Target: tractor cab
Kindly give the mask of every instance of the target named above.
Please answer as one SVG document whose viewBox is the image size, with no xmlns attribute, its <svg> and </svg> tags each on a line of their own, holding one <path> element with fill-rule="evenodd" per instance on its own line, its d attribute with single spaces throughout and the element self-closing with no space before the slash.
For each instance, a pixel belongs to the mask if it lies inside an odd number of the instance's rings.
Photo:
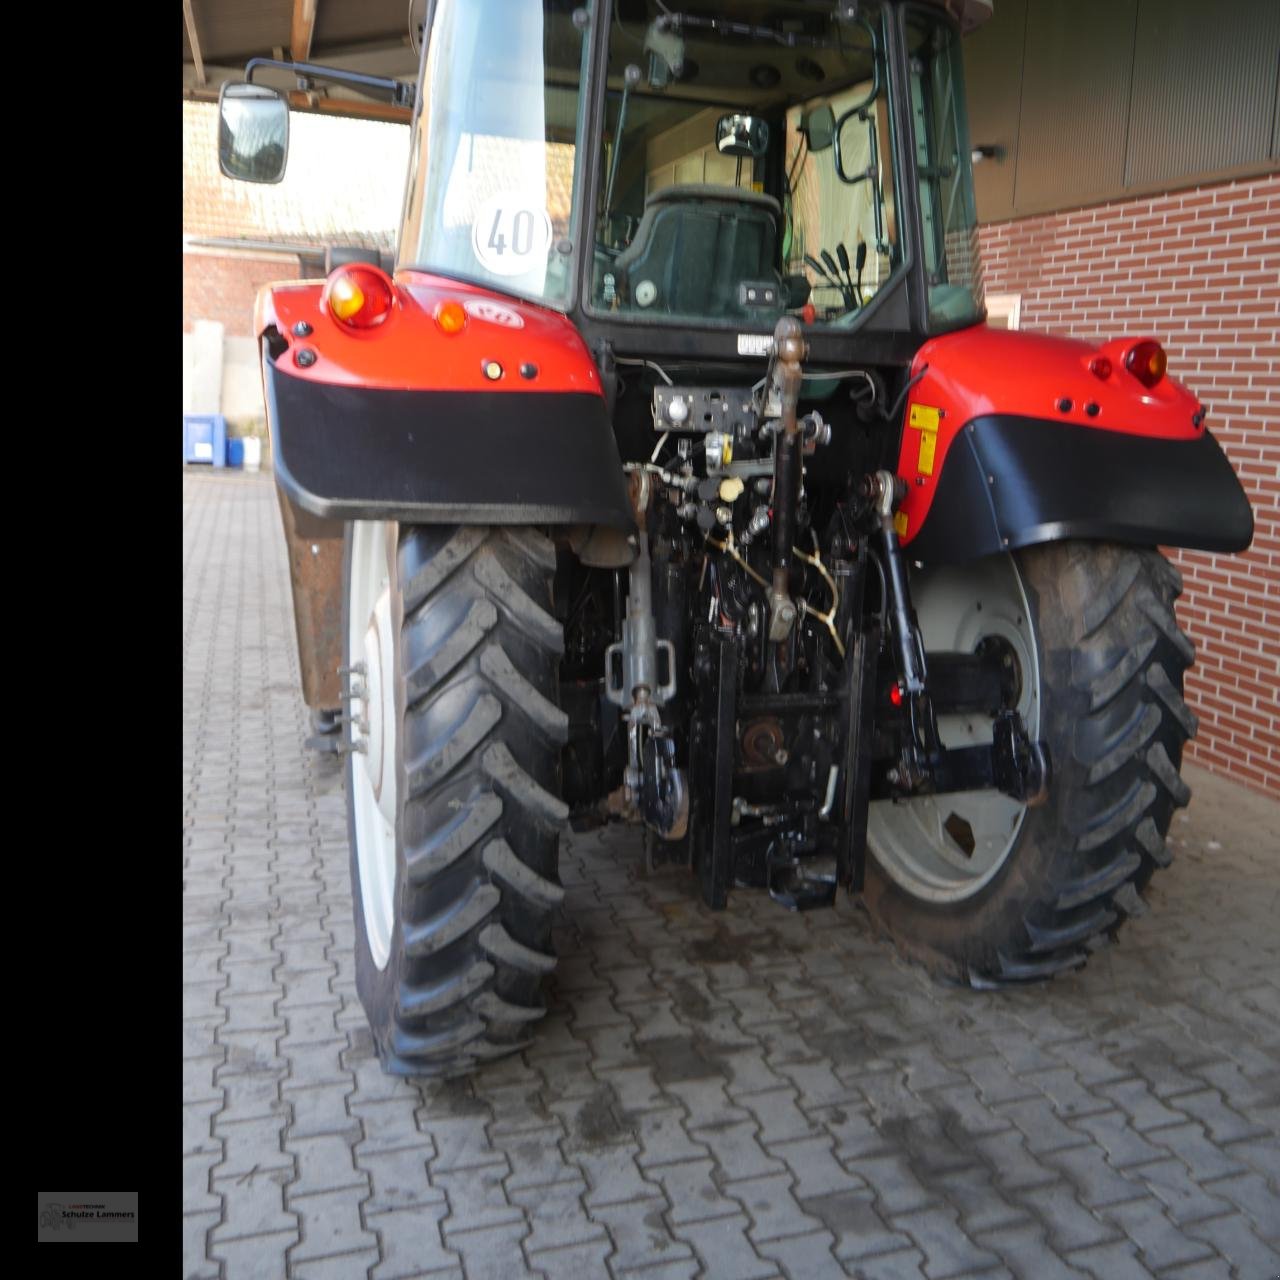
<svg viewBox="0 0 1280 1280">
<path fill-rule="evenodd" d="M 557 0 L 514 7 L 503 0 L 439 0 L 432 9 L 415 131 L 399 265 L 476 283 L 569 312 L 585 335 L 608 338 L 616 349 L 670 349 L 672 331 L 708 356 L 758 354 L 782 314 L 795 314 L 830 357 L 850 354 L 849 338 L 860 331 L 916 336 L 972 323 L 983 316 L 958 26 L 942 6 L 825 0 L 756 0 L 731 6 L 706 0 L 624 0 L 592 6 Z"/>
</svg>

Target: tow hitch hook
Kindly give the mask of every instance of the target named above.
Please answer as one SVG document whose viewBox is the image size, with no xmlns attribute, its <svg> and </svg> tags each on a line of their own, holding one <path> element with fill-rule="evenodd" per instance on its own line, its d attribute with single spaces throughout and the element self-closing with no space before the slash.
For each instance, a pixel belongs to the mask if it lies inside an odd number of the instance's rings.
<svg viewBox="0 0 1280 1280">
<path fill-rule="evenodd" d="M 1047 747 L 1044 743 L 1030 741 L 1016 712 L 1005 711 L 998 714 L 993 725 L 991 760 L 994 785 L 1002 792 L 1033 807 L 1040 805 L 1047 799 L 1051 772 Z"/>
</svg>

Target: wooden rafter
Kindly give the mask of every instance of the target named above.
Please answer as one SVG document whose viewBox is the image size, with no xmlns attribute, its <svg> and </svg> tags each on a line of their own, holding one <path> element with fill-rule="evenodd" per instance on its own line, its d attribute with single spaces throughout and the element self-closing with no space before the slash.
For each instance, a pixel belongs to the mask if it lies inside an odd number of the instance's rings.
<svg viewBox="0 0 1280 1280">
<path fill-rule="evenodd" d="M 183 0 L 184 20 L 197 78 L 197 84 L 202 86 L 206 84 L 206 76 L 193 11 L 192 0 Z"/>
<path fill-rule="evenodd" d="M 317 5 L 317 0 L 294 0 L 291 27 L 291 54 L 294 61 L 304 62 L 310 60 Z"/>
</svg>

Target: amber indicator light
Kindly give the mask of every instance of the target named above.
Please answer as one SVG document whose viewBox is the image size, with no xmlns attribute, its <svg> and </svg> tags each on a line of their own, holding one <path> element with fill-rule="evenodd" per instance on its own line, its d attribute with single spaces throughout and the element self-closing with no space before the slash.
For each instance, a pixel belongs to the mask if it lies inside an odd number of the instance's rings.
<svg viewBox="0 0 1280 1280">
<path fill-rule="evenodd" d="M 437 327 L 444 333 L 448 335 L 455 335 L 465 328 L 467 321 L 465 309 L 461 303 L 453 299 L 443 301 L 436 306 L 434 317 Z"/>
</svg>

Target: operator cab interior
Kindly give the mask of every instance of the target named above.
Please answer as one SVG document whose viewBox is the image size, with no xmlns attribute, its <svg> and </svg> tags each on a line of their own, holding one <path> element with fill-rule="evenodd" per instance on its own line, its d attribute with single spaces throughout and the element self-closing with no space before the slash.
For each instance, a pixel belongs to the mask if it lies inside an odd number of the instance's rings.
<svg viewBox="0 0 1280 1280">
<path fill-rule="evenodd" d="M 688 0 L 677 10 L 661 0 L 617 0 L 611 32 L 590 309 L 640 321 L 678 318 L 769 325 L 785 311 L 803 312 L 809 322 L 850 325 L 901 262 L 895 215 L 888 110 L 880 32 L 867 19 L 838 20 L 831 4 L 754 2 L 734 7 L 731 19 L 724 5 Z"/>
</svg>

